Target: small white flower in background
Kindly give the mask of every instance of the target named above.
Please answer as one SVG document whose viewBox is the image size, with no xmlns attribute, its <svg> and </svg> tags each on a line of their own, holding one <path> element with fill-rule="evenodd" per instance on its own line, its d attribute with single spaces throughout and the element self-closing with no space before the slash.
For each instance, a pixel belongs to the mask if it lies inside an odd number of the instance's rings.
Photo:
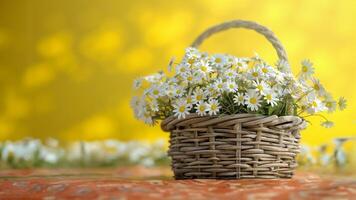
<svg viewBox="0 0 356 200">
<path fill-rule="evenodd" d="M 174 111 L 174 116 L 178 117 L 179 119 L 184 118 L 185 118 L 185 116 L 189 114 L 188 107 L 189 107 L 185 100 L 181 101 L 179 101 L 175 104 L 173 106 L 174 108 L 173 113 Z"/>
<path fill-rule="evenodd" d="M 202 101 L 201 101 L 197 103 L 195 108 L 197 113 L 198 113 L 199 116 L 203 116 L 206 115 L 206 110 L 207 112 L 208 108 L 207 104 Z"/>
<path fill-rule="evenodd" d="M 300 77 L 303 78 L 308 78 L 312 75 L 314 74 L 314 70 L 313 66 L 312 68 L 313 64 L 310 60 L 304 60 L 301 62 L 302 68 L 300 73 Z"/>
<path fill-rule="evenodd" d="M 248 91 L 245 96 L 245 103 L 249 109 L 253 111 L 257 111 L 261 105 L 260 102 L 261 104 L 261 97 L 256 91 L 252 90 L 248 90 Z"/>
<path fill-rule="evenodd" d="M 338 105 L 340 110 L 344 110 L 347 106 L 347 102 L 345 98 L 344 97 L 340 97 L 338 103 Z"/>
<path fill-rule="evenodd" d="M 221 107 L 216 99 L 209 99 L 207 108 L 208 106 L 207 112 L 208 110 L 209 115 L 214 115 L 218 114 Z"/>
<path fill-rule="evenodd" d="M 239 105 L 244 105 L 245 99 L 245 97 L 243 93 L 236 93 L 238 94 L 234 95 L 234 99 L 233 97 L 234 103 L 237 103 Z"/>
<path fill-rule="evenodd" d="M 327 121 L 329 120 L 322 122 L 321 125 L 322 126 L 326 128 L 330 128 L 334 126 L 334 123 L 331 121 Z"/>
</svg>

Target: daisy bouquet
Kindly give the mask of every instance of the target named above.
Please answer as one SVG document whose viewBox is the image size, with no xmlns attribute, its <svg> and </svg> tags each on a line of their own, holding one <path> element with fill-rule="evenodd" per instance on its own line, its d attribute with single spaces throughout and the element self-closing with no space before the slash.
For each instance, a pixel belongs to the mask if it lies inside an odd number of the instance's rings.
<svg viewBox="0 0 356 200">
<path fill-rule="evenodd" d="M 289 71 L 287 62 L 281 61 L 274 65 L 270 65 L 257 55 L 249 58 L 241 58 L 226 54 L 216 54 L 210 55 L 190 46 L 185 52 L 182 61 L 178 63 L 170 62 L 168 71 L 173 75 L 169 76 L 162 72 L 136 79 L 134 83 L 134 90 L 143 92 L 141 96 L 134 96 L 131 103 L 136 117 L 148 124 L 154 124 L 158 120 L 162 120 L 172 115 L 178 118 L 184 118 L 191 113 L 196 113 L 201 116 L 210 115 L 228 115 L 240 113 L 254 113 L 264 115 L 275 115 L 279 116 L 292 115 L 302 117 L 315 115 L 323 118 L 322 126 L 330 127 L 334 124 L 325 118 L 321 113 L 326 111 L 332 113 L 338 108 L 342 111 L 346 106 L 346 100 L 341 96 L 337 102 L 314 75 L 313 63 L 308 60 L 301 61 L 301 70 L 296 77 Z"/>
<path fill-rule="evenodd" d="M 336 101 L 332 96 L 323 86 L 315 76 L 312 62 L 308 60 L 301 61 L 301 71 L 295 76 L 291 73 L 289 65 L 286 59 L 281 59 L 274 65 L 269 64 L 257 55 L 247 58 L 237 57 L 226 54 L 215 54 L 211 55 L 205 52 L 200 52 L 197 48 L 188 47 L 181 61 L 176 63 L 172 59 L 168 66 L 168 75 L 162 71 L 145 77 L 139 78 L 134 81 L 134 91 L 141 94 L 132 98 L 131 105 L 137 118 L 152 126 L 159 120 L 163 120 L 170 116 L 175 116 L 181 119 L 192 113 L 196 113 L 200 116 L 211 115 L 230 115 L 240 113 L 252 113 L 270 116 L 271 115 L 284 116 L 291 115 L 303 118 L 311 116 L 320 116 L 323 120 L 321 124 L 326 127 L 333 127 L 333 123 L 320 113 L 327 112 L 332 113 L 338 108 L 342 111 L 346 106 L 346 101 L 342 96 Z M 279 46 L 278 39 L 274 38 L 269 41 L 274 45 L 280 58 L 284 58 L 283 53 L 278 52 Z M 266 30 L 256 28 L 256 32 L 272 34 Z M 239 26 L 243 26 L 243 21 Z"/>
</svg>

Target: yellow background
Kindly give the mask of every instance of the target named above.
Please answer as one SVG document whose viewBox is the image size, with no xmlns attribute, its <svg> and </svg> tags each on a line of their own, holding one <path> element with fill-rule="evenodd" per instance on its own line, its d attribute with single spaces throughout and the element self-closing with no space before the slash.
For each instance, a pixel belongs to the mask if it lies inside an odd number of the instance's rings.
<svg viewBox="0 0 356 200">
<path fill-rule="evenodd" d="M 356 90 L 356 52 L 356 28 L 355 24 L 356 2 L 351 0 L 343 1 L 311 0 L 289 1 L 210 0 L 192 1 L 168 1 L 160 0 L 146 1 L 132 0 L 128 1 L 108 0 L 93 1 L 81 0 L 59 0 L 55 1 L 41 0 L 15 0 L 0 2 L 0 139 L 20 139 L 28 136 L 42 138 L 53 137 L 63 140 L 117 138 L 125 140 L 132 139 L 148 139 L 167 138 L 168 134 L 161 131 L 159 127 L 149 127 L 134 119 L 129 104 L 133 79 L 166 68 L 167 64 L 172 56 L 181 57 L 186 47 L 207 27 L 230 19 L 242 19 L 256 21 L 272 29 L 286 47 L 294 73 L 299 70 L 301 59 L 310 58 L 315 64 L 317 75 L 325 86 L 335 97 L 344 96 L 348 99 L 348 109 L 328 117 L 337 124 L 333 129 L 326 129 L 319 126 L 321 118 L 313 118 L 313 123 L 303 134 L 303 142 L 313 145 L 329 142 L 332 138 L 346 136 L 355 136 L 356 118 L 355 112 Z M 225 52 L 238 56 L 252 56 L 255 51 L 272 64 L 276 61 L 276 56 L 272 46 L 261 36 L 251 31 L 231 30 L 213 37 L 201 46 L 201 50 L 212 53 Z"/>
</svg>

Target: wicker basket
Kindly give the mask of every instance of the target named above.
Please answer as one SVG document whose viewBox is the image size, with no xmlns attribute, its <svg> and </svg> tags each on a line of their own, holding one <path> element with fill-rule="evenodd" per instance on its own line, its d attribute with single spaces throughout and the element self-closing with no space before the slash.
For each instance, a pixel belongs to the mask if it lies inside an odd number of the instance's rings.
<svg viewBox="0 0 356 200">
<path fill-rule="evenodd" d="M 176 179 L 190 179 L 199 178 L 222 179 L 265 178 L 291 178 L 296 164 L 295 158 L 300 149 L 299 144 L 300 135 L 299 131 L 305 127 L 305 123 L 301 118 L 294 116 L 265 116 L 244 113 L 242 114 L 215 116 L 200 116 L 193 114 L 188 115 L 185 119 L 178 119 L 172 116 L 165 119 L 161 124 L 162 129 L 170 133 L 170 145 L 168 154 L 172 159 L 172 169 Z M 212 27 L 200 35 L 192 45 L 193 47 L 197 47 L 204 39 L 217 32 L 234 27 L 241 27 L 254 30 L 264 35 L 274 46 L 280 59 L 287 61 L 286 53 L 279 41 L 269 29 L 253 22 L 239 20 L 235 20 Z"/>
</svg>

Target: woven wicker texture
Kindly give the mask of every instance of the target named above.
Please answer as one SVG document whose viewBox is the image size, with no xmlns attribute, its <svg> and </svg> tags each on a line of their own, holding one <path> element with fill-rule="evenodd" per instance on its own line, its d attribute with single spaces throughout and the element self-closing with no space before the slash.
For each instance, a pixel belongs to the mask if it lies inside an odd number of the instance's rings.
<svg viewBox="0 0 356 200">
<path fill-rule="evenodd" d="M 252 114 L 241 114 L 221 116 L 206 116 L 202 117 L 195 114 L 192 114 L 184 119 L 178 119 L 174 117 L 170 117 L 164 120 L 161 124 L 162 129 L 166 131 L 170 131 L 170 140 L 169 155 L 172 159 L 172 168 L 176 179 L 206 178 L 219 179 L 265 178 L 290 178 L 293 174 L 293 170 L 296 166 L 295 158 L 299 150 L 299 130 L 305 127 L 305 122 L 298 117 L 292 116 L 263 116 Z"/>
</svg>

